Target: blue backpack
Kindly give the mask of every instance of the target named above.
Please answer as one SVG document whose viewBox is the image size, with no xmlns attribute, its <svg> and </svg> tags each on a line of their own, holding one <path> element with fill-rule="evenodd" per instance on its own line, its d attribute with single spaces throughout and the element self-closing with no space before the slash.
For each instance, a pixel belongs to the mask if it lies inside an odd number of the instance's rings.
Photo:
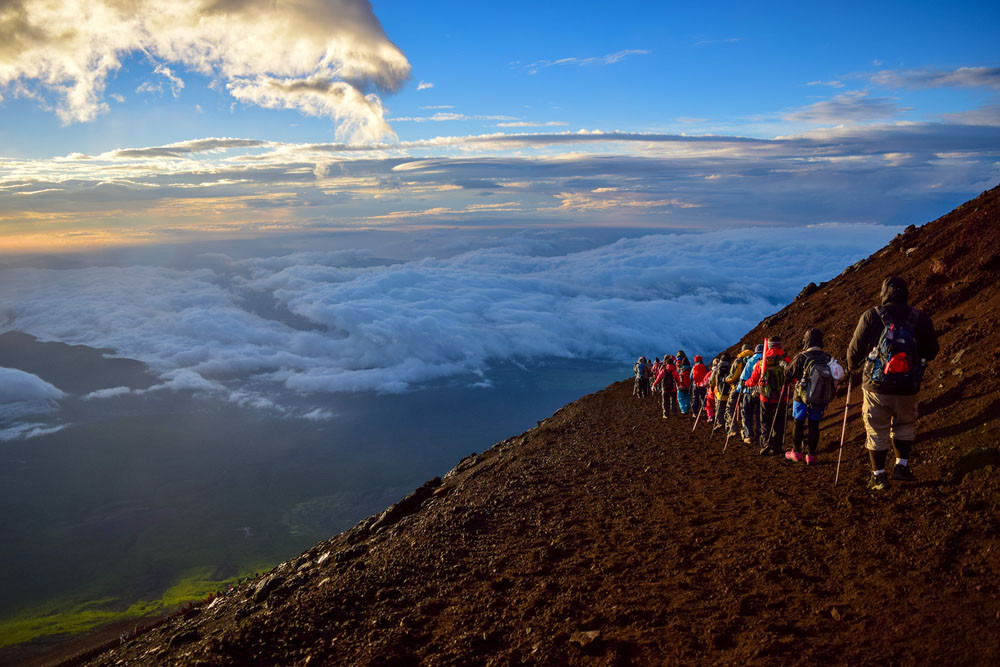
<svg viewBox="0 0 1000 667">
<path fill-rule="evenodd" d="M 920 313 L 917 309 L 912 309 L 902 325 L 894 322 L 885 308 L 879 306 L 876 311 L 883 323 L 883 330 L 876 345 L 868 356 L 865 372 L 868 379 L 876 391 L 889 389 L 916 392 L 919 388 L 923 368 L 919 355 L 915 333 L 915 329 Z"/>
</svg>

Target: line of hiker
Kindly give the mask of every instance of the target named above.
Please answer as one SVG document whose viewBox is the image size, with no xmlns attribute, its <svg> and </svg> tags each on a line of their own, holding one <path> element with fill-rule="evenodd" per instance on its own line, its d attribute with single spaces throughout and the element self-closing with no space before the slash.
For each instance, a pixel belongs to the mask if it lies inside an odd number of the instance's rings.
<svg viewBox="0 0 1000 667">
<path fill-rule="evenodd" d="M 909 465 L 915 438 L 917 395 L 926 364 L 937 356 L 939 348 L 932 321 L 926 314 L 908 305 L 908 288 L 902 278 L 889 277 L 882 283 L 880 305 L 867 310 L 860 318 L 846 354 L 847 370 L 823 349 L 823 331 L 811 326 L 802 336 L 802 349 L 793 358 L 786 354 L 779 336 L 772 336 L 752 349 L 746 344 L 733 360 L 723 352 L 706 367 L 701 356 L 695 354 L 693 365 L 683 350 L 652 362 L 641 356 L 634 366 L 636 396 L 643 398 L 659 393 L 663 419 L 683 415 L 699 423 L 703 415 L 711 428 L 710 437 L 721 430 L 727 441 L 734 435 L 758 449 L 759 454 L 782 456 L 791 462 L 817 463 L 820 423 L 842 380 L 849 378 L 843 425 L 850 405 L 850 391 L 854 375 L 861 374 L 863 395 L 862 410 L 872 471 L 867 487 L 884 491 L 890 482 L 886 467 L 890 447 L 896 456 L 891 479 L 898 481 L 916 481 Z M 789 450 L 784 446 L 789 409 L 793 423 Z"/>
</svg>

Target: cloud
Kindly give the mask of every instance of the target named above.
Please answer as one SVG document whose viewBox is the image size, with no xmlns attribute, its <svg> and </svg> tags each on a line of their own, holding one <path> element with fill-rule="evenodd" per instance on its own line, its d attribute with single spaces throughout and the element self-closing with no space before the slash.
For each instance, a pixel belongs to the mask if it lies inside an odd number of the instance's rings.
<svg viewBox="0 0 1000 667">
<path fill-rule="evenodd" d="M 429 82 L 425 82 L 422 80 L 418 83 L 417 90 L 421 92 L 422 90 L 434 88 L 434 84 Z"/>
<path fill-rule="evenodd" d="M 828 81 L 816 80 L 815 81 L 811 81 L 806 84 L 808 86 L 816 86 L 820 85 L 833 87 L 836 88 L 842 88 L 846 85 L 843 82 L 835 80 Z"/>
<path fill-rule="evenodd" d="M 503 122 L 497 123 L 497 127 L 521 128 L 530 127 L 551 127 L 566 126 L 567 122 L 560 121 L 538 122 L 522 121 L 515 121 L 511 122 Z"/>
<path fill-rule="evenodd" d="M 64 424 L 54 426 L 42 423 L 18 423 L 11 426 L 3 427 L 0 424 L 0 441 L 9 441 L 29 439 L 57 432 L 69 426 Z"/>
<path fill-rule="evenodd" d="M 118 396 L 130 394 L 133 390 L 131 388 L 124 386 L 119 386 L 111 388 L 107 388 L 93 391 L 83 396 L 82 400 L 86 400 L 110 398 Z"/>
<path fill-rule="evenodd" d="M 555 356 L 628 360 L 638 354 L 691 346 L 705 351 L 721 349 L 766 315 L 795 296 L 804 284 L 829 278 L 889 240 L 900 229 L 868 225 L 829 225 L 804 228 L 755 228 L 625 239 L 572 253 L 515 237 L 451 257 L 387 263 L 359 253 L 303 252 L 273 257 L 205 258 L 205 267 L 183 270 L 138 266 L 51 270 L 20 268 L 0 271 L 0 299 L 4 302 L 8 326 L 50 339 L 107 348 L 148 363 L 166 379 L 151 390 L 236 392 L 246 400 L 283 392 L 404 391 L 442 377 L 476 375 L 496 361 Z M 264 311 L 253 304 L 271 304 Z"/>
<path fill-rule="evenodd" d="M 542 60 L 534 62 L 524 66 L 528 70 L 530 74 L 535 74 L 540 69 L 555 66 L 597 66 L 615 64 L 628 57 L 636 55 L 650 55 L 652 51 L 644 49 L 627 49 L 602 56 L 592 57 L 567 57 L 554 60 Z"/>
<path fill-rule="evenodd" d="M 950 87 L 971 88 L 990 88 L 1000 91 L 1000 67 L 961 67 L 956 69 L 950 70 L 928 68 L 903 70 L 885 70 L 869 75 L 871 82 L 889 88 L 907 88 L 916 89 Z"/>
<path fill-rule="evenodd" d="M 184 81 L 174 74 L 170 68 L 158 63 L 154 69 L 154 72 L 167 78 L 170 84 L 173 97 L 177 98 L 180 92 L 184 87 Z"/>
<path fill-rule="evenodd" d="M 0 367 L 0 403 L 10 403 L 24 401 L 42 401 L 55 400 L 65 397 L 66 393 L 35 375 L 16 369 Z"/>
<path fill-rule="evenodd" d="M 729 44 L 741 42 L 743 38 L 735 37 L 730 38 L 712 39 L 702 40 L 695 42 L 695 46 L 702 46 L 722 44 Z"/>
<path fill-rule="evenodd" d="M 502 121 L 513 120 L 511 116 L 497 115 L 469 115 L 451 112 L 438 112 L 432 116 L 426 117 L 398 117 L 393 119 L 394 122 L 440 122 L 455 121 L 478 120 L 500 120 Z"/>
<path fill-rule="evenodd" d="M 13 88 L 42 102 L 53 96 L 55 109 L 63 123 L 86 122 L 109 110 L 103 99 L 108 77 L 121 68 L 123 57 L 142 51 L 155 63 L 154 72 L 166 77 L 176 97 L 184 83 L 168 63 L 221 80 L 238 100 L 271 108 L 285 108 L 328 117 L 347 126 L 344 133 L 354 141 L 390 136 L 384 123 L 380 100 L 368 90 L 396 91 L 409 76 L 410 66 L 402 52 L 387 38 L 368 0 L 300 0 L 292 4 L 261 0 L 205 2 L 201 0 L 66 0 L 56 3 L 39 0 L 7 0 L 0 25 L 0 88 Z"/>
<path fill-rule="evenodd" d="M 230 94 L 238 100 L 271 109 L 292 109 L 311 116 L 328 117 L 337 123 L 337 139 L 358 143 L 369 143 L 396 136 L 384 118 L 384 112 L 380 99 L 373 93 L 365 95 L 350 83 L 322 77 L 307 79 L 286 78 L 280 79 L 267 76 L 250 79 L 240 79 L 226 84 Z"/>
<path fill-rule="evenodd" d="M 114 150 L 104 155 L 110 159 L 131 158 L 139 159 L 161 157 L 181 157 L 196 153 L 224 151 L 239 148 L 254 148 L 268 145 L 268 143 L 260 140 L 252 139 L 220 138 L 207 138 L 203 139 L 180 142 L 154 147 L 123 149 Z"/>
<path fill-rule="evenodd" d="M 57 400 L 67 397 L 64 392 L 36 375 L 16 369 L 0 367 L 0 441 L 6 441 L 29 438 L 60 430 L 62 426 L 53 427 L 47 424 L 20 421 L 26 417 L 50 414 L 58 409 Z"/>
<path fill-rule="evenodd" d="M 785 121 L 830 124 L 848 124 L 861 123 L 895 116 L 908 109 L 899 107 L 894 100 L 887 98 L 873 98 L 862 92 L 840 94 L 829 100 L 815 103 L 786 114 L 782 117 Z"/>
</svg>

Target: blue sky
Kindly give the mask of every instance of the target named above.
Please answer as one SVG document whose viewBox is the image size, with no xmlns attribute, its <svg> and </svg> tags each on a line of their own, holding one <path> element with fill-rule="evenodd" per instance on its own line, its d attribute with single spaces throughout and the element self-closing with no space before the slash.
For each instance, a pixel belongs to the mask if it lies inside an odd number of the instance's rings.
<svg viewBox="0 0 1000 667">
<path fill-rule="evenodd" d="M 828 222 L 923 223 L 1000 180 L 1000 8 L 994 3 L 840 3 L 833 5 L 716 3 L 708 7 L 655 2 L 509 2 L 503 4 L 332 0 L 274 3 L 261 0 L 67 1 L 54 6 L 32 0 L 13 0 L 0 7 L 0 97 L 0 249 L 12 252 L 246 237 L 317 230 L 422 229 L 438 226 L 538 227 L 571 225 L 669 229 Z"/>
</svg>

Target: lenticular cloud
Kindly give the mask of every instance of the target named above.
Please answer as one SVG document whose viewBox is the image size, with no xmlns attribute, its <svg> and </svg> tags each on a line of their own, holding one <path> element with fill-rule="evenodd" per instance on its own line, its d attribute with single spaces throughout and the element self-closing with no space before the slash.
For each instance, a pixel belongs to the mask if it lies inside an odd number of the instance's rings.
<svg viewBox="0 0 1000 667">
<path fill-rule="evenodd" d="M 626 239 L 587 251 L 553 256 L 536 256 L 520 241 L 450 257 L 378 265 L 370 258 L 359 262 L 358 253 L 300 253 L 277 257 L 211 261 L 214 268 L 183 271 L 154 267 L 102 267 L 68 270 L 12 269 L 0 272 L 0 299 L 7 304 L 5 328 L 22 330 L 42 338 L 115 349 L 119 354 L 148 362 L 168 380 L 206 378 L 205 386 L 235 390 L 247 380 L 303 393 L 350 391 L 400 392 L 439 378 L 479 372 L 497 360 L 563 357 L 628 360 L 639 354 L 659 354 L 682 347 L 710 354 L 727 346 L 761 319 L 789 301 L 807 282 L 827 279 L 888 241 L 898 229 L 869 225 L 830 225 L 795 229 L 752 229 Z"/>
<path fill-rule="evenodd" d="M 103 99 L 107 78 L 121 67 L 121 57 L 139 51 L 153 59 L 176 64 L 209 76 L 221 78 L 235 99 L 271 108 L 288 108 L 338 121 L 341 140 L 378 140 L 392 134 L 383 117 L 381 102 L 368 88 L 394 92 L 409 76 L 410 66 L 402 52 L 386 37 L 367 0 L 71 0 L 14 0 L 0 3 L 0 87 L 41 100 L 51 93 L 57 98 L 56 111 L 64 123 L 89 121 L 109 109 Z M 176 94 L 184 82 L 160 63 L 154 71 L 167 75 Z"/>
</svg>

